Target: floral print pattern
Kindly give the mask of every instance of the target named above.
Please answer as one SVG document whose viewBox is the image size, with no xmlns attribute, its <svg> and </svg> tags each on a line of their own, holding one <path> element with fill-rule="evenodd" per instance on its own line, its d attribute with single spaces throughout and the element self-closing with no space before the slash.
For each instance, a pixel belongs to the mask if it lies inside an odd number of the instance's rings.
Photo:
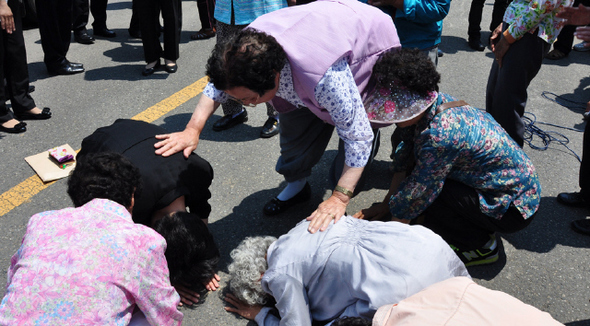
<svg viewBox="0 0 590 326">
<path fill-rule="evenodd" d="M 6 294 L 0 305 L 0 325 L 128 325 L 135 307 L 141 310 L 152 325 L 180 325 L 184 316 L 175 308 L 181 299 L 170 283 L 167 265 L 164 253 L 166 246 L 165 240 L 153 230 L 145 226 L 134 223 L 125 207 L 105 199 L 96 199 L 81 207 L 41 213 L 31 217 L 21 247 L 11 259 Z"/>
<path fill-rule="evenodd" d="M 402 140 L 393 156 L 395 169 L 402 172 L 415 158 L 415 164 L 409 176 L 400 184 L 398 193 L 390 198 L 389 204 L 392 215 L 397 218 L 412 219 L 416 217 L 432 204 L 439 194 L 447 178 L 461 182 L 475 189 L 478 193 L 481 211 L 489 216 L 500 220 L 512 202 L 526 220 L 536 212 L 540 204 L 541 188 L 536 171 L 531 161 L 521 148 L 511 139 L 500 125 L 487 113 L 469 106 L 450 108 L 436 115 L 436 109 L 440 104 L 457 100 L 446 94 L 440 94 L 437 102 L 415 126 L 404 128 L 401 134 Z"/>
<path fill-rule="evenodd" d="M 568 7 L 572 5 L 573 0 L 514 0 L 508 7 L 503 18 L 504 22 L 509 23 L 508 33 L 517 40 L 528 32 L 534 32 L 538 26 L 539 28 L 538 36 L 545 41 L 551 44 L 555 41 L 560 31 L 565 24 L 563 19 L 557 18 L 556 14 L 561 11 L 564 7 Z"/>
<path fill-rule="evenodd" d="M 323 108 L 327 110 L 335 125 L 338 134 L 345 144 L 345 163 L 351 167 L 363 167 L 367 164 L 372 146 L 373 132 L 359 92 L 346 58 L 342 58 L 332 65 L 323 76 L 314 90 L 316 100 Z M 290 64 L 287 62 L 281 71 L 279 79 L 279 86 L 276 96 L 299 108 L 306 106 L 295 91 L 292 72 Z M 216 102 L 225 103 L 229 98 L 224 92 L 216 89 L 210 82 L 204 89 L 203 94 Z"/>
</svg>

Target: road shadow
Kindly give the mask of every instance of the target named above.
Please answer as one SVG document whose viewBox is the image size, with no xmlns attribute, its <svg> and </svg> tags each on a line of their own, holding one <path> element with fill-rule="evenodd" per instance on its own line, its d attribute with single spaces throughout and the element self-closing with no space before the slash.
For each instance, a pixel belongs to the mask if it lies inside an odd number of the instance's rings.
<svg viewBox="0 0 590 326">
<path fill-rule="evenodd" d="M 533 252 L 541 253 L 545 253 L 550 251 L 559 245 L 577 248 L 590 248 L 590 243 L 587 236 L 576 233 L 570 228 L 570 223 L 575 220 L 586 218 L 590 212 L 587 208 L 575 208 L 562 205 L 557 202 L 555 197 L 543 197 L 541 200 L 541 205 L 533 220 L 529 226 L 522 230 L 512 234 L 502 234 L 503 238 L 510 243 L 517 249 L 522 249 Z"/>
</svg>

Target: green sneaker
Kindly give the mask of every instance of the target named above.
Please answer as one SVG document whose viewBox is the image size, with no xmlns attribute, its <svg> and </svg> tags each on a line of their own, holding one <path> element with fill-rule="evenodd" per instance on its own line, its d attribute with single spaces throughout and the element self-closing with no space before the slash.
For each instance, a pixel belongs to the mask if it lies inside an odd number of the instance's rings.
<svg viewBox="0 0 590 326">
<path fill-rule="evenodd" d="M 460 249 L 450 244 L 450 246 L 455 252 L 465 265 L 466 267 L 480 265 L 491 264 L 497 261 L 499 257 L 499 251 L 495 234 L 490 236 L 490 240 L 481 248 L 473 250 L 467 251 L 460 251 Z"/>
</svg>

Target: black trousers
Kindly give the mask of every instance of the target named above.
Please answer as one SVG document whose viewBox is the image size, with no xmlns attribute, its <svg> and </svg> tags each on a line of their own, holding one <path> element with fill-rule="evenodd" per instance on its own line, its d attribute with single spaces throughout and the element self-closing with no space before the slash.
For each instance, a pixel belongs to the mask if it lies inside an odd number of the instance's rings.
<svg viewBox="0 0 590 326">
<path fill-rule="evenodd" d="M 481 212 L 478 195 L 475 189 L 456 181 L 447 179 L 439 196 L 423 214 L 425 219 L 421 224 L 439 235 L 448 243 L 458 247 L 462 252 L 480 248 L 490 239 L 490 234 L 497 232 L 511 233 L 521 230 L 530 224 L 535 215 L 525 220 L 516 207 L 511 203 L 507 211 L 501 219 L 496 219 L 486 215 Z"/>
<path fill-rule="evenodd" d="M 107 8 L 107 0 L 73 0 L 72 30 L 76 32 L 85 30 L 89 20 L 89 12 L 91 12 L 94 20 L 92 25 L 94 29 L 102 29 L 106 28 L 106 22 L 107 16 L 106 12 Z"/>
<path fill-rule="evenodd" d="M 468 17 L 468 31 L 469 39 L 480 39 L 480 33 L 481 29 L 480 26 L 482 18 L 483 7 L 485 3 L 485 0 L 472 0 L 472 1 Z M 502 23 L 504 13 L 508 5 L 512 0 L 495 0 L 494 3 L 491 22 L 490 27 L 490 31 L 493 31 L 496 27 Z"/>
<path fill-rule="evenodd" d="M 197 0 L 197 6 L 202 29 L 209 29 L 215 27 L 214 10 L 215 6 L 215 0 Z"/>
<path fill-rule="evenodd" d="M 0 30 L 0 81 L 6 79 L 6 83 L 0 82 L 0 124 L 1 123 L 11 120 L 14 116 L 7 106 L 5 101 L 10 100 L 13 111 L 18 112 L 28 111 L 36 106 L 34 101 L 29 93 L 29 80 L 27 58 L 22 26 L 22 4 L 17 0 L 9 0 L 8 4 L 12 11 L 16 30 L 12 34 L 8 34 L 5 30 Z"/>
<path fill-rule="evenodd" d="M 142 0 L 137 1 L 133 4 L 140 21 L 140 27 L 144 51 L 145 61 L 148 63 L 158 60 L 162 57 L 169 60 L 177 60 L 179 57 L 179 49 L 180 35 L 182 24 L 181 0 Z M 164 28 L 164 47 L 163 51 L 159 39 L 160 35 L 159 22 L 160 11 L 162 15 Z"/>
<path fill-rule="evenodd" d="M 44 53 L 44 61 L 48 70 L 55 70 L 67 64 L 66 55 L 69 49 L 71 39 L 72 13 L 73 0 L 36 0 L 36 6 L 38 17 L 38 25 L 42 46 Z"/>
<path fill-rule="evenodd" d="M 586 123 L 583 138 L 583 147 L 582 160 L 579 173 L 579 185 L 581 189 L 581 194 L 585 199 L 590 200 L 590 130 L 589 123 Z"/>
<path fill-rule="evenodd" d="M 510 46 L 503 59 L 503 65 L 501 69 L 495 59 L 493 62 L 488 81 L 486 95 L 486 111 L 491 114 L 494 118 L 522 148 L 524 144 L 524 123 L 522 119 L 528 97 L 527 88 L 542 66 L 542 62 L 549 49 L 550 45 L 535 34 L 526 33 L 523 37 Z M 504 31 L 509 25 L 504 24 Z"/>
</svg>

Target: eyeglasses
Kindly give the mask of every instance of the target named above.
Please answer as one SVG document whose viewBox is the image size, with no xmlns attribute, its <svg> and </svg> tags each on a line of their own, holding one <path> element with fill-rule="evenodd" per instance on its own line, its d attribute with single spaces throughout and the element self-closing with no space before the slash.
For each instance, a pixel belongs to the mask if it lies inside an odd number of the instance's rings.
<svg viewBox="0 0 590 326">
<path fill-rule="evenodd" d="M 261 96 L 257 94 L 256 99 L 255 97 L 253 101 L 252 99 L 254 98 L 246 99 L 239 99 L 232 96 L 226 93 L 229 99 L 230 99 L 244 106 L 251 107 L 255 107 L 260 97 Z M 243 102 L 246 101 L 250 103 L 246 104 Z"/>
</svg>

